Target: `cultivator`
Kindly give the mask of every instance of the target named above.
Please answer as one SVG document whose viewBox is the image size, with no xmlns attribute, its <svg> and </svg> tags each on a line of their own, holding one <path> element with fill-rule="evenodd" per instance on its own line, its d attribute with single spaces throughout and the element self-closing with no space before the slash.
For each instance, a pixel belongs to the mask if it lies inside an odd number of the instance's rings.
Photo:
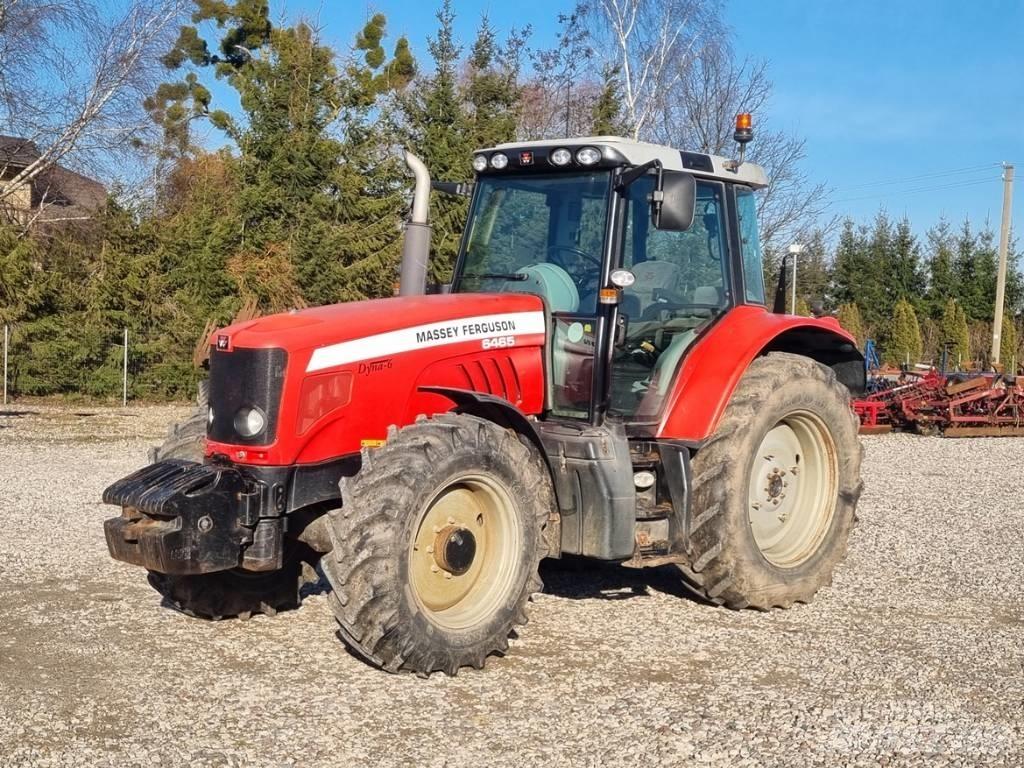
<svg viewBox="0 0 1024 768">
<path fill-rule="evenodd" d="M 914 431 L 924 434 L 940 434 L 953 437 L 990 436 L 1024 436 L 1024 376 L 1009 380 L 998 374 L 982 374 L 966 378 L 962 376 L 945 376 L 933 372 L 880 389 L 864 398 L 853 400 L 853 408 L 861 421 L 861 434 L 875 434 L 898 430 Z"/>
</svg>

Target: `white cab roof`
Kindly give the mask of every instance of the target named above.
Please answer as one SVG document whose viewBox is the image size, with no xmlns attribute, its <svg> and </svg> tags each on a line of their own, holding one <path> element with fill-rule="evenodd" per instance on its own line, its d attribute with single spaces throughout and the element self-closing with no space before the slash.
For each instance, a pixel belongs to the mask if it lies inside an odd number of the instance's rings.
<svg viewBox="0 0 1024 768">
<path fill-rule="evenodd" d="M 588 137 L 504 143 L 482 151 L 516 151 L 542 147 L 552 149 L 559 147 L 576 148 L 584 146 L 607 147 L 618 152 L 632 165 L 639 165 L 656 159 L 661 161 L 663 168 L 670 170 L 685 170 L 699 177 L 707 177 L 746 184 L 754 188 L 767 187 L 768 180 L 762 167 L 746 161 L 735 170 L 730 170 L 732 159 L 704 153 L 685 152 L 692 159 L 702 159 L 702 168 L 695 167 L 692 161 L 684 168 L 683 152 L 669 147 L 613 136 Z"/>
</svg>

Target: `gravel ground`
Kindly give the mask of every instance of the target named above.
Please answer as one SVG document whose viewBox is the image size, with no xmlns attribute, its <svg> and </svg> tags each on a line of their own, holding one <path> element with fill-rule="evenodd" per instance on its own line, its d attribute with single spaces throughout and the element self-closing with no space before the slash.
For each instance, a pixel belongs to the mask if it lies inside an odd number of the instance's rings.
<svg viewBox="0 0 1024 768">
<path fill-rule="evenodd" d="M 868 438 L 860 519 L 846 564 L 813 604 L 770 614 L 714 609 L 685 598 L 670 572 L 561 564 L 545 565 L 546 591 L 536 599 L 530 624 L 505 659 L 492 658 L 483 672 L 464 670 L 457 678 L 393 676 L 370 669 L 348 654 L 335 636 L 326 599 L 315 594 L 297 611 L 245 623 L 193 621 L 162 606 L 139 569 L 113 562 L 106 554 L 101 524 L 113 512 L 98 502 L 103 486 L 134 468 L 180 408 L 80 409 L 33 406 L 0 412 L 0 766 L 353 766 L 704 765 L 727 766 L 1024 765 L 1024 510 L 1020 504 L 1024 439 L 947 440 L 898 435 Z"/>
</svg>

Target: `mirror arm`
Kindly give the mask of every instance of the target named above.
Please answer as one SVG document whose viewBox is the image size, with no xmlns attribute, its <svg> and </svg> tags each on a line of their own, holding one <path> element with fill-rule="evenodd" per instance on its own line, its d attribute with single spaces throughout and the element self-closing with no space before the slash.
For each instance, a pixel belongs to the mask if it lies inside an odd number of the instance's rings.
<svg viewBox="0 0 1024 768">
<path fill-rule="evenodd" d="M 431 181 L 431 189 L 445 195 L 461 197 L 471 197 L 476 182 L 455 182 Z"/>
<path fill-rule="evenodd" d="M 660 160 L 656 159 L 628 169 L 620 174 L 618 183 L 616 186 L 616 191 L 622 192 L 652 169 L 658 169 L 658 177 L 657 188 L 661 190 L 661 180 L 662 164 Z"/>
</svg>

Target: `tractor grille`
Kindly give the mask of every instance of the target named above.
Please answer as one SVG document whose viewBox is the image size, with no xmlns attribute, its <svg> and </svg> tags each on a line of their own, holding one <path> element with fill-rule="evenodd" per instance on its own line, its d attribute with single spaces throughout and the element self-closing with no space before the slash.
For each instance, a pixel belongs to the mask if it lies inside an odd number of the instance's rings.
<svg viewBox="0 0 1024 768">
<path fill-rule="evenodd" d="M 283 385 L 288 355 L 284 349 L 256 349 L 236 348 L 230 351 L 211 350 L 209 400 L 213 415 L 208 427 L 208 438 L 220 442 L 243 445 L 268 445 L 275 441 Z M 234 419 L 240 409 L 258 407 L 266 417 L 266 426 L 261 432 L 251 437 L 245 437 L 236 431 Z"/>
</svg>

